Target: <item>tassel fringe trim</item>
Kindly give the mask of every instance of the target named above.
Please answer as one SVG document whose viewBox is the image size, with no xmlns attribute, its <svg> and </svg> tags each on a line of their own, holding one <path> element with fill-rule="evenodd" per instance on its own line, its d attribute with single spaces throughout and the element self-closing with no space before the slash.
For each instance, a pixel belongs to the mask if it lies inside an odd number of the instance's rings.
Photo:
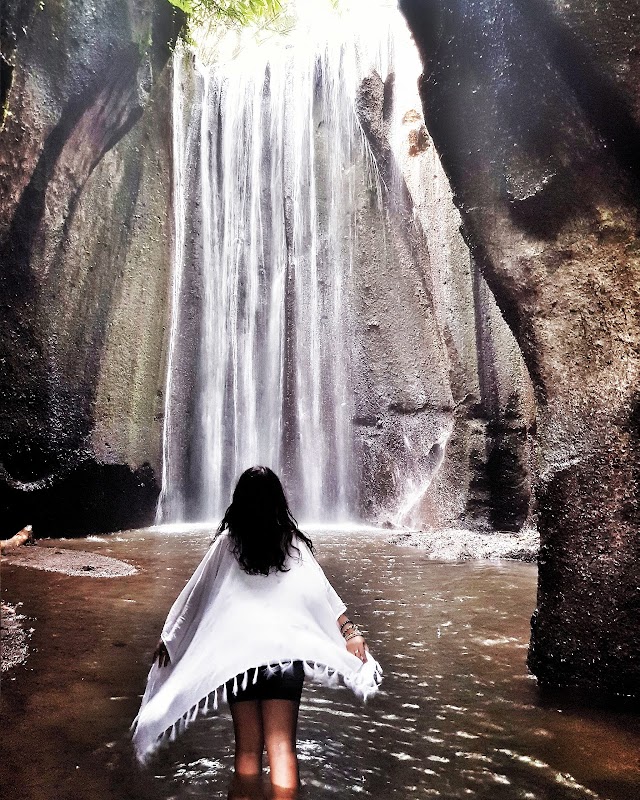
<svg viewBox="0 0 640 800">
<path fill-rule="evenodd" d="M 313 681 L 329 687 L 339 687 L 341 676 L 344 684 L 365 702 L 369 696 L 376 692 L 382 679 L 382 668 L 369 653 L 369 659 L 374 663 L 370 675 L 364 676 L 358 672 L 348 676 L 326 665 L 311 661 L 303 661 L 305 676 Z M 203 697 L 170 726 L 157 737 L 153 745 L 137 757 L 144 764 L 156 750 L 166 743 L 175 741 L 198 716 L 205 716 L 218 710 L 219 704 L 228 702 L 226 682 Z M 254 668 L 252 683 L 257 683 L 259 667 L 246 669 L 239 682 L 237 674 L 233 679 L 232 691 L 234 695 L 238 692 L 239 685 L 244 690 L 248 687 L 249 671 Z M 272 675 L 278 671 L 286 671 L 292 667 L 293 660 L 276 662 L 267 666 L 268 674 Z M 134 734 L 137 727 L 138 715 L 130 726 L 130 731 Z"/>
</svg>

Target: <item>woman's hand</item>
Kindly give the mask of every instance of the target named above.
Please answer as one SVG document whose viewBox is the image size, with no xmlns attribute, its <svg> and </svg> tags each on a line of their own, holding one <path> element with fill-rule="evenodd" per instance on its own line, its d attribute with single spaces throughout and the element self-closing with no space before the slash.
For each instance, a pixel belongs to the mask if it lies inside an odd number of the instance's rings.
<svg viewBox="0 0 640 800">
<path fill-rule="evenodd" d="M 170 663 L 170 659 L 168 651 L 165 644 L 162 639 L 160 639 L 155 650 L 153 654 L 153 663 L 158 657 L 158 666 L 161 667 L 168 666 Z"/>
<path fill-rule="evenodd" d="M 364 664 L 367 660 L 367 652 L 368 648 L 365 640 L 363 636 L 360 635 L 349 638 L 346 642 L 346 647 L 349 652 L 359 658 Z"/>
<path fill-rule="evenodd" d="M 346 637 L 346 647 L 349 652 L 357 657 L 364 663 L 367 661 L 367 654 L 368 648 L 365 640 L 358 630 L 356 625 L 347 617 L 346 613 L 342 613 L 336 621 L 342 635 Z M 351 635 L 356 632 L 358 635 Z"/>
</svg>

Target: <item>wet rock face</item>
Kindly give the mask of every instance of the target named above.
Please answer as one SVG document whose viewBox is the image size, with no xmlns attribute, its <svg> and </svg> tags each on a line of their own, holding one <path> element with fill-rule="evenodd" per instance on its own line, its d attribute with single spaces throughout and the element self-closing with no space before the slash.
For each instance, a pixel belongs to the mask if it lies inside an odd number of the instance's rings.
<svg viewBox="0 0 640 800">
<path fill-rule="evenodd" d="M 518 531 L 532 519 L 534 468 L 532 437 L 535 410 L 530 380 L 519 349 L 461 235 L 460 219 L 441 165 L 424 124 L 419 97 L 399 95 L 405 105 L 396 108 L 396 78 L 392 73 L 385 82 L 375 72 L 362 81 L 357 102 L 358 115 L 382 177 L 377 196 L 383 210 L 379 215 L 364 192 L 360 197 L 358 237 L 359 261 L 354 267 L 355 317 L 359 331 L 357 341 L 356 428 L 362 445 L 364 516 L 420 528 Z M 401 116 L 400 136 L 392 120 Z"/>
<path fill-rule="evenodd" d="M 404 0 L 401 4 L 420 49 L 424 66 L 421 88 L 426 124 L 448 174 L 470 248 L 518 341 L 533 380 L 538 402 L 537 432 L 541 475 L 537 493 L 541 542 L 539 591 L 529 662 L 541 683 L 637 695 L 640 687 L 640 650 L 638 646 L 640 557 L 638 382 L 640 370 L 640 278 L 639 213 L 640 115 L 637 43 L 640 39 L 640 18 L 624 0 L 601 4 L 587 0 L 490 3 L 461 0 Z"/>
<path fill-rule="evenodd" d="M 0 381 L 3 422 L 0 432 L 0 500 L 7 532 L 31 521 L 37 534 L 54 531 L 122 527 L 151 518 L 157 487 L 159 432 L 158 410 L 163 333 L 162 322 L 168 280 L 169 248 L 169 177 L 168 78 L 165 72 L 174 15 L 167 2 L 130 3 L 126 0 L 98 4 L 56 2 L 31 11 L 26 3 L 7 18 L 2 40 L 12 42 L 12 77 L 0 150 L 0 258 L 3 268 L 0 284 L 2 370 Z"/>
</svg>

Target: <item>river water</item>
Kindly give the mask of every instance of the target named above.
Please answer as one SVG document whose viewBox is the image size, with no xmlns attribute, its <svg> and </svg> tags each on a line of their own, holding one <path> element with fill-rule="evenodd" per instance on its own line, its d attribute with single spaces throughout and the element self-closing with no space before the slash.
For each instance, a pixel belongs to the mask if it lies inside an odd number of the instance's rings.
<svg viewBox="0 0 640 800">
<path fill-rule="evenodd" d="M 380 693 L 363 707 L 349 692 L 306 684 L 300 712 L 299 749 L 303 798 L 475 798 L 486 800 L 578 800 L 585 798 L 636 800 L 640 795 L 640 735 L 636 717 L 604 710 L 586 712 L 556 700 L 543 700 L 525 666 L 530 616 L 535 604 L 536 570 L 534 565 L 511 562 L 440 563 L 427 560 L 418 550 L 388 544 L 384 533 L 324 532 L 313 533 L 320 562 L 354 617 L 365 628 L 370 646 L 386 672 Z M 116 579 L 73 577 L 9 565 L 3 566 L 3 601 L 19 602 L 33 633 L 28 663 L 13 670 L 3 682 L 2 746 L 4 770 L 3 799 L 159 800 L 226 797 L 231 774 L 233 738 L 229 713 L 199 720 L 144 771 L 136 767 L 128 743 L 128 727 L 137 711 L 151 655 L 168 609 L 206 549 L 211 532 L 201 529 L 188 532 L 138 531 L 74 541 L 56 540 L 42 544 L 92 550 L 126 560 L 141 568 L 137 575 Z"/>
</svg>

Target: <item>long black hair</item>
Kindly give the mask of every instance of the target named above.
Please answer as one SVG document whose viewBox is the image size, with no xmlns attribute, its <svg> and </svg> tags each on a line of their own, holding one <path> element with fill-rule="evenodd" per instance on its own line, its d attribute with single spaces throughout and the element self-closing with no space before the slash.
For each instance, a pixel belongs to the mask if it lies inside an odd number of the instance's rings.
<svg viewBox="0 0 640 800">
<path fill-rule="evenodd" d="M 299 528 L 289 508 L 282 485 L 277 475 L 269 467 L 255 466 L 242 473 L 234 490 L 232 500 L 219 526 L 217 536 L 227 529 L 233 546 L 233 551 L 242 569 L 249 574 L 268 575 L 271 570 L 286 572 L 286 559 L 293 549 L 299 552 L 293 541 L 295 535 L 313 551 L 312 541 Z"/>
</svg>

